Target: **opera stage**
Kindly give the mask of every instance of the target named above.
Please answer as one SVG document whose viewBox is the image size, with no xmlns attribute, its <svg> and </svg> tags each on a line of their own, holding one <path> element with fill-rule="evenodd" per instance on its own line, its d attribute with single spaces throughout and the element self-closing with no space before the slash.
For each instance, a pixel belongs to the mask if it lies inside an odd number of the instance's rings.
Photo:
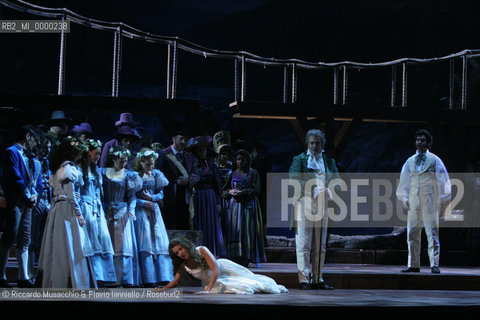
<svg viewBox="0 0 480 320">
<path fill-rule="evenodd" d="M 201 288 L 194 286 L 182 287 L 178 294 L 164 298 L 148 299 L 141 297 L 114 299 L 106 299 L 96 296 L 84 298 L 56 299 L 26 299 L 0 298 L 0 305 L 2 309 L 28 308 L 34 311 L 44 312 L 67 308 L 71 311 L 86 312 L 99 310 L 114 314 L 150 315 L 154 316 L 195 317 L 221 318 L 237 316 L 242 317 L 288 318 L 304 316 L 312 316 L 319 317 L 327 315 L 349 318 L 386 316 L 401 313 L 402 317 L 425 315 L 434 316 L 455 315 L 455 317 L 480 315 L 480 267 L 443 267 L 440 274 L 431 274 L 430 268 L 422 268 L 420 273 L 408 274 L 400 273 L 401 266 L 395 266 L 364 264 L 325 264 L 324 279 L 337 288 L 333 291 L 313 290 L 299 290 L 296 280 L 296 265 L 292 263 L 264 263 L 261 268 L 250 268 L 253 272 L 273 277 L 278 283 L 286 286 L 290 291 L 285 294 L 266 294 L 244 295 L 219 294 L 201 295 L 193 294 Z M 136 288 L 128 290 L 147 291 L 154 289 Z M 99 291 L 113 289 L 99 289 Z"/>
</svg>

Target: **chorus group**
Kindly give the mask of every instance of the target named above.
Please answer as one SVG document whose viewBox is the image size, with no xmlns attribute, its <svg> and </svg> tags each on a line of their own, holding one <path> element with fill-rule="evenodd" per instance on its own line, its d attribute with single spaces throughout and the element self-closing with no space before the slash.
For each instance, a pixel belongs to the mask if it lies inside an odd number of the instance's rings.
<svg viewBox="0 0 480 320">
<path fill-rule="evenodd" d="M 1 166 L 0 197 L 2 235 L 0 241 L 0 287 L 10 287 L 6 271 L 11 249 L 14 243 L 18 265 L 18 287 L 68 288 L 131 287 L 154 287 L 171 283 L 175 275 L 169 233 L 175 231 L 197 231 L 199 241 L 214 259 L 227 258 L 240 267 L 258 266 L 265 261 L 264 240 L 264 224 L 258 198 L 260 191 L 260 176 L 258 171 L 252 168 L 253 151 L 251 143 L 241 141 L 232 147 L 229 131 L 220 131 L 211 136 L 188 136 L 180 130 L 170 134 L 171 145 L 165 147 L 160 143 L 151 142 L 139 144 L 141 138 L 131 113 L 122 113 L 115 123 L 116 131 L 111 140 L 103 142 L 93 138 L 91 125 L 87 122 L 76 125 L 70 130 L 65 130 L 72 121 L 62 111 L 53 111 L 46 127 L 41 128 L 25 125 L 12 137 L 12 143 L 4 147 Z"/>
<path fill-rule="evenodd" d="M 289 291 L 270 277 L 252 272 L 248 267 L 257 268 L 265 261 L 265 173 L 269 171 L 269 160 L 250 141 L 231 139 L 230 131 L 220 130 L 211 135 L 189 135 L 181 130 L 169 133 L 169 147 L 140 136 L 132 113 L 121 113 L 112 139 L 104 142 L 94 138 L 90 123 L 81 123 L 68 130 L 68 119 L 62 111 L 53 111 L 45 129 L 26 125 L 18 129 L 8 146 L 0 139 L 4 152 L 0 168 L 0 287 L 10 287 L 6 271 L 11 249 L 14 244 L 18 267 L 17 287 L 68 288 L 147 287 L 164 290 L 181 285 L 183 276 L 188 274 L 201 282 L 201 294 L 220 293 L 250 294 L 257 293 L 284 293 Z M 326 135 L 319 129 L 309 129 L 305 135 L 305 151 L 293 157 L 288 174 L 301 185 L 313 180 L 323 182 L 311 189 L 304 188 L 294 207 L 295 219 L 291 219 L 294 234 L 299 290 L 331 290 L 335 288 L 322 279 L 327 246 L 328 218 L 312 221 L 307 218 L 317 215 L 324 217 L 333 194 L 326 186 L 339 177 L 336 161 L 325 152 Z M 416 151 L 402 166 L 396 195 L 408 213 L 407 228 L 408 262 L 402 272 L 420 272 L 421 233 L 424 228 L 427 236 L 430 269 L 433 274 L 440 274 L 439 215 L 451 199 L 451 184 L 448 172 L 442 160 L 430 151 L 433 141 L 432 134 L 423 128 L 413 134 Z M 322 197 L 321 205 L 309 206 L 304 204 Z M 0 131 L 1 139 L 12 133 Z"/>
</svg>

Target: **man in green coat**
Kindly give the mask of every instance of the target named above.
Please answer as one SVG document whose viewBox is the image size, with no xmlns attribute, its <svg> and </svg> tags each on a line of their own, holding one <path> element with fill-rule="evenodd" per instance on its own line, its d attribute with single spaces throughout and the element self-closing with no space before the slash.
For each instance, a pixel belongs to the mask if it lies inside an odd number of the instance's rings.
<svg viewBox="0 0 480 320">
<path fill-rule="evenodd" d="M 298 274 L 300 284 L 299 290 L 317 289 L 329 290 L 334 289 L 323 281 L 322 274 L 322 269 L 325 260 L 328 220 L 327 205 L 332 195 L 328 188 L 329 182 L 339 176 L 335 161 L 322 152 L 325 145 L 325 135 L 321 130 L 313 129 L 307 132 L 305 140 L 307 145 L 307 151 L 295 156 L 289 169 L 290 179 L 294 179 L 300 182 L 302 193 L 300 198 L 295 205 L 295 213 L 293 221 L 296 234 L 296 250 Z"/>
</svg>

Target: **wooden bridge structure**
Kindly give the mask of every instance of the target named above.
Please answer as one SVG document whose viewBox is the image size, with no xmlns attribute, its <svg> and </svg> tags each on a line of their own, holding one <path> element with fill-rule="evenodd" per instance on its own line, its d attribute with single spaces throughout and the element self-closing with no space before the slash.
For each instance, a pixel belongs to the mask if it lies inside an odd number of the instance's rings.
<svg viewBox="0 0 480 320">
<path fill-rule="evenodd" d="M 446 128 L 467 134 L 471 127 L 476 128 L 480 122 L 480 109 L 475 105 L 469 105 L 469 93 L 474 91 L 476 82 L 469 83 L 469 67 L 480 54 L 480 50 L 465 50 L 442 57 L 428 58 L 405 58 L 376 63 L 344 61 L 332 63 L 307 61 L 296 59 L 279 59 L 262 57 L 245 51 L 230 51 L 210 49 L 177 37 L 162 36 L 141 30 L 121 22 L 111 22 L 88 18 L 64 8 L 46 8 L 20 0 L 0 0 L 0 5 L 24 13 L 26 17 L 39 17 L 58 20 L 112 33 L 112 75 L 111 92 L 103 96 L 82 95 L 78 96 L 66 95 L 65 80 L 68 76 L 65 68 L 66 46 L 69 38 L 76 36 L 63 30 L 58 36 L 58 69 L 53 71 L 58 73 L 57 87 L 47 94 L 16 93 L 0 92 L 0 112 L 2 116 L 1 124 L 5 126 L 17 124 L 20 120 L 25 121 L 48 117 L 52 110 L 60 109 L 79 112 L 86 117 L 93 112 L 118 113 L 122 112 L 145 113 L 159 116 L 167 131 L 172 131 L 177 124 L 171 116 L 176 113 L 187 116 L 188 125 L 198 132 L 207 132 L 221 128 L 221 124 L 216 122 L 213 110 L 200 111 L 201 96 L 179 97 L 177 82 L 185 80 L 178 77 L 179 51 L 213 60 L 231 61 L 231 104 L 225 107 L 236 118 L 273 119 L 288 120 L 302 144 L 305 132 L 311 127 L 323 128 L 330 139 L 329 143 L 339 157 L 348 145 L 360 124 L 367 122 L 387 122 L 416 123 L 425 125 L 437 132 L 441 132 Z M 146 42 L 165 47 L 167 54 L 165 81 L 166 96 L 162 98 L 149 98 L 127 97 L 120 93 L 122 57 L 126 55 L 122 44 L 125 38 Z M 443 78 L 448 92 L 439 93 L 447 98 L 445 105 L 440 107 L 412 106 L 408 99 L 409 91 L 422 89 L 409 86 L 409 70 L 414 67 L 435 65 L 441 63 L 447 65 L 448 69 Z M 388 87 L 390 87 L 389 100 L 381 103 L 356 103 L 351 99 L 349 90 L 352 86 L 352 73 L 360 70 L 381 70 L 391 72 Z M 248 78 L 250 67 L 255 65 L 282 71 L 283 77 L 277 80 L 283 84 L 278 101 L 250 100 L 249 93 L 255 85 L 254 76 Z M 331 97 L 328 103 L 318 101 L 304 102 L 299 95 L 304 88 L 299 85 L 300 72 L 318 71 L 331 74 L 331 80 L 323 86 L 329 88 Z M 202 120 L 208 121 L 208 128 L 202 126 Z M 339 126 L 332 126 L 336 122 L 342 122 Z M 193 68 L 182 64 L 183 69 Z M 4 16 L 0 19 L 9 19 Z"/>
</svg>

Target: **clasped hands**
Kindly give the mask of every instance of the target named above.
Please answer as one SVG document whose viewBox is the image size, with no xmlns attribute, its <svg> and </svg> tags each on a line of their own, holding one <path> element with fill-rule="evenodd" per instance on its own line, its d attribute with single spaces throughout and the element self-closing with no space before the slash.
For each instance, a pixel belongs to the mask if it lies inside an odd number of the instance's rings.
<svg viewBox="0 0 480 320">
<path fill-rule="evenodd" d="M 28 200 L 28 206 L 31 208 L 35 207 L 37 203 L 37 196 L 35 195 L 31 195 L 29 199 Z"/>
<path fill-rule="evenodd" d="M 230 189 L 229 192 L 229 194 L 233 196 L 235 198 L 237 198 L 242 195 L 242 190 L 236 189 Z"/>
<path fill-rule="evenodd" d="M 145 200 L 144 206 L 150 210 L 155 211 L 155 203 L 151 200 L 153 199 L 151 195 L 147 190 L 143 190 L 141 196 L 142 199 Z"/>
<path fill-rule="evenodd" d="M 185 176 L 179 176 L 177 180 L 177 184 L 181 186 L 185 186 L 189 184 L 189 178 Z"/>
</svg>

